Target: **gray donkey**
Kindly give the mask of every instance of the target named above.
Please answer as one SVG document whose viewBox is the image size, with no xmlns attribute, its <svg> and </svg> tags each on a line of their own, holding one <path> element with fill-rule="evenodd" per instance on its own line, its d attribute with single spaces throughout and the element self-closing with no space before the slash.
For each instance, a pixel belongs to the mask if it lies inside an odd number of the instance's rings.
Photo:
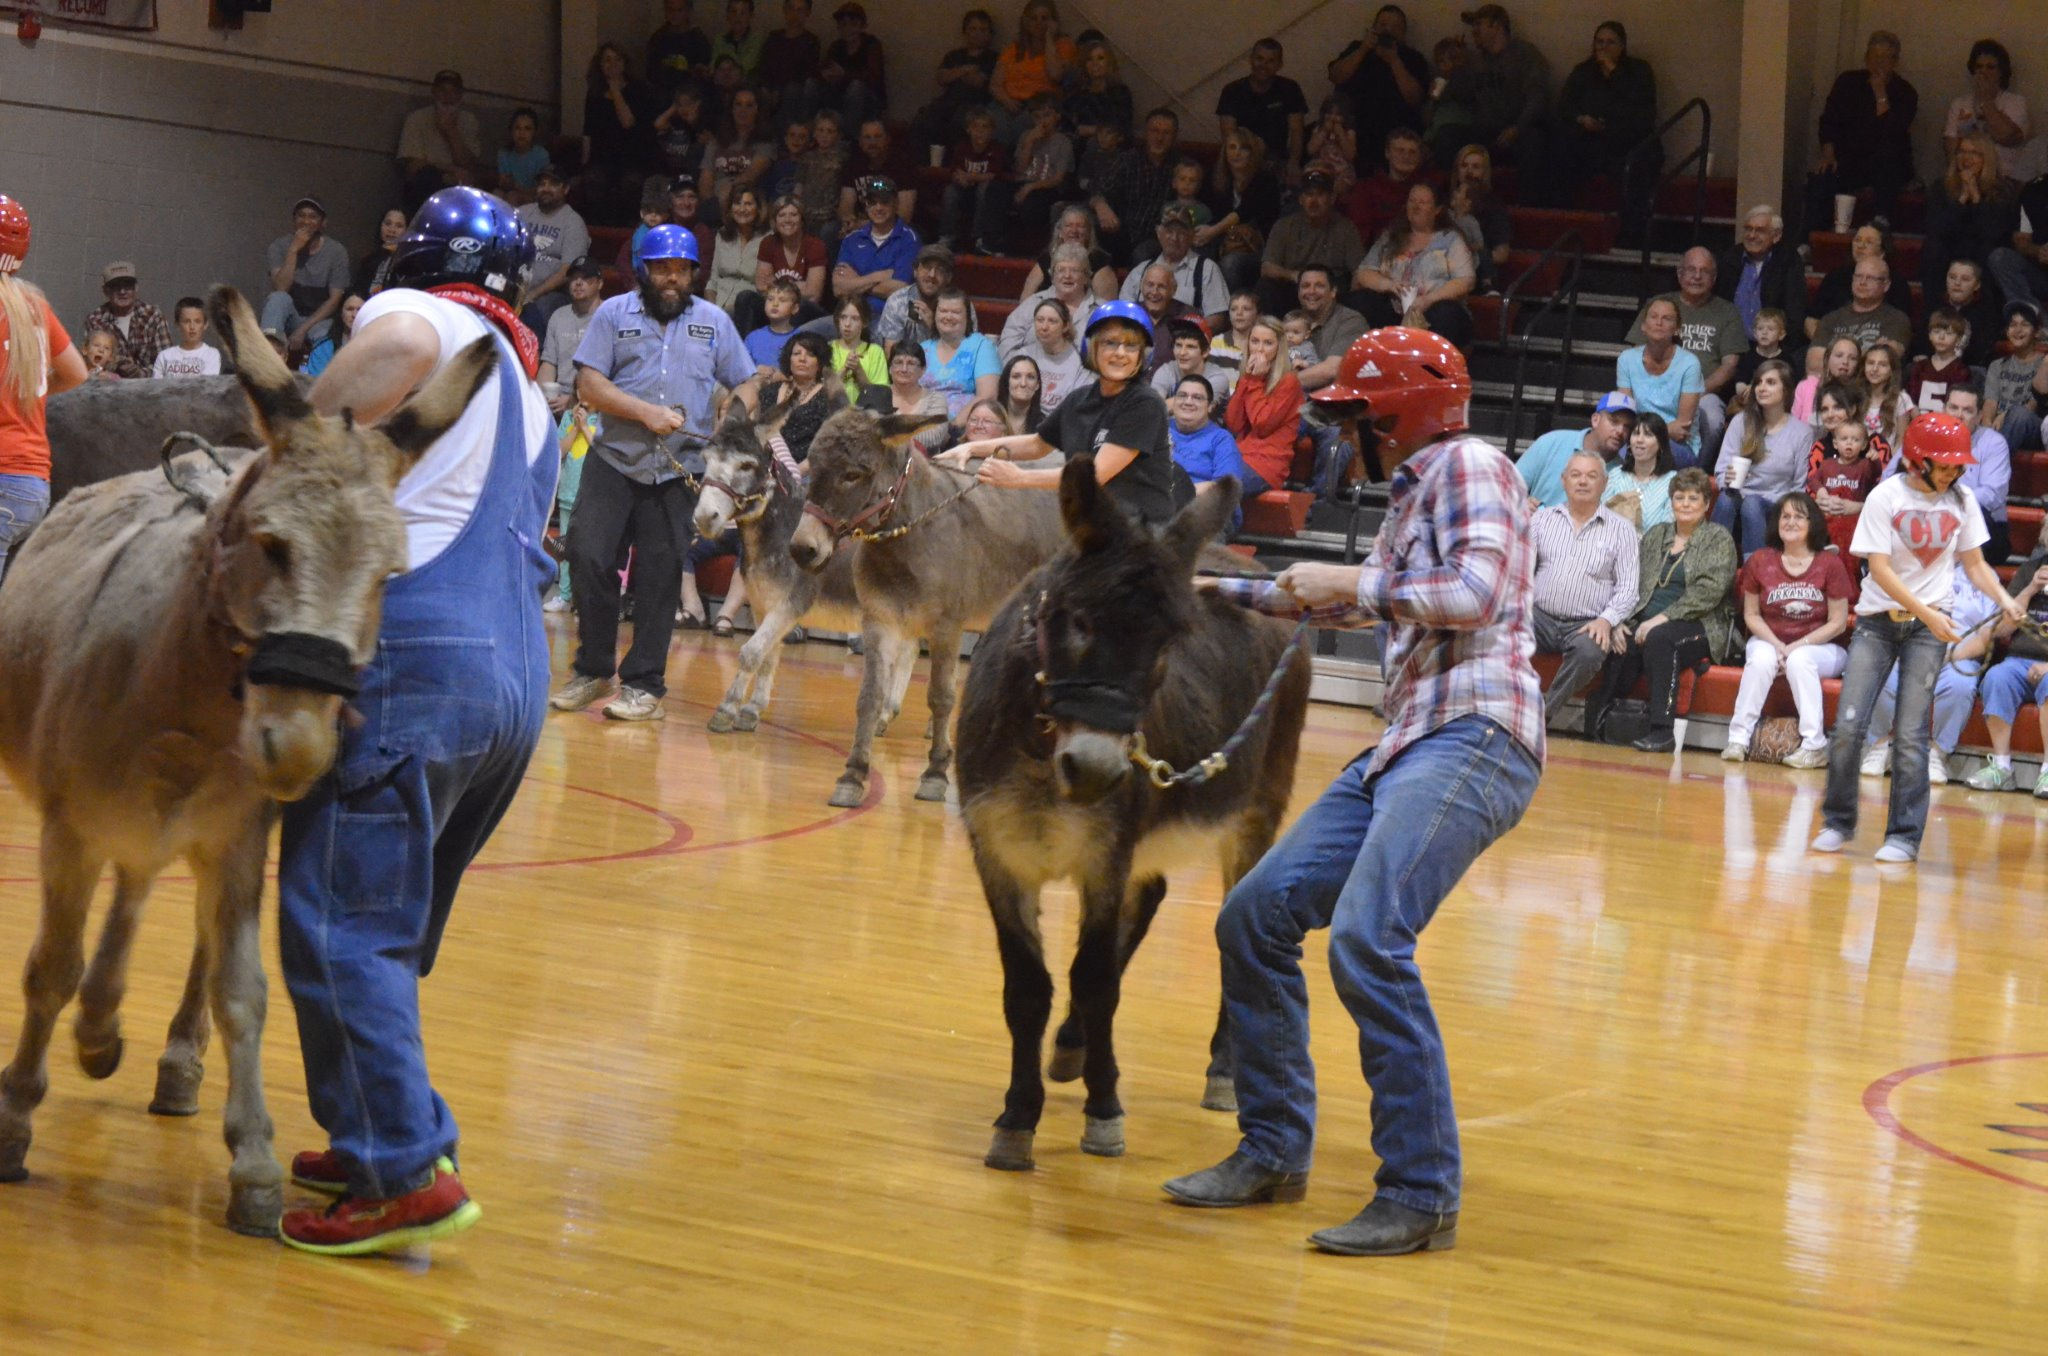
<svg viewBox="0 0 2048 1356">
<path fill-rule="evenodd" d="M 1074 879 L 1082 896 L 1079 938 L 1070 973 L 1070 1003 L 1047 1074 L 1056 1081 L 1086 1079 L 1084 1152 L 1115 1157 L 1125 1150 L 1112 1032 L 1122 976 L 1166 892 L 1165 870 L 1195 853 L 1219 851 L 1227 891 L 1270 846 L 1289 800 L 1310 679 L 1308 655 L 1287 624 L 1196 593 L 1190 576 L 1207 543 L 1231 517 L 1238 491 L 1228 479 L 1203 492 L 1156 537 L 1128 520 L 1082 457 L 1063 472 L 1059 499 L 1073 546 L 1021 586 L 984 633 L 968 678 L 961 715 L 960 802 L 997 939 L 1004 975 L 1003 1008 L 1012 1041 L 1011 1082 L 986 1161 L 991 1168 L 1028 1171 L 1045 1092 L 1038 1062 L 1053 995 L 1040 929 L 1039 894 L 1048 881 Z M 1203 1106 L 1234 1110 L 1228 1031 L 1219 1012 Z M 1208 759 L 1230 747 L 1221 767 Z"/>
<path fill-rule="evenodd" d="M 0 1075 L 0 1181 L 23 1179 L 33 1112 L 47 1092 L 47 1051 L 59 1013 L 77 992 L 77 1060 L 90 1078 L 110 1077 L 122 1058 L 119 1012 L 138 915 L 159 872 L 181 856 L 196 876 L 198 935 L 182 1000 L 158 1067 L 153 1113 L 193 1115 L 212 1013 L 228 1048 L 229 1225 L 242 1233 L 275 1233 L 283 1184 L 261 1086 L 260 1039 L 267 1006 L 258 925 L 267 842 L 277 803 L 302 796 L 333 763 L 343 703 L 376 642 L 384 580 L 407 566 L 407 537 L 392 495 L 399 478 L 458 417 L 495 363 L 490 341 L 475 343 L 377 430 L 315 414 L 232 288 L 211 297 L 212 320 L 240 365 L 240 380 L 267 451 L 227 453 L 216 466 L 198 453 L 75 491 L 51 512 L 10 566 L 0 603 L 0 764 L 41 812 L 42 915 L 24 976 L 25 1016 L 14 1059 Z M 89 967 L 83 946 L 87 911 L 103 865 L 114 864 L 115 894 Z"/>
<path fill-rule="evenodd" d="M 935 466 L 910 440 L 943 416 L 880 416 L 849 409 L 826 419 L 810 448 L 808 498 L 788 551 L 799 566 L 814 573 L 824 570 L 850 539 L 859 542 L 852 574 L 861 612 L 865 658 L 854 742 L 829 803 L 840 808 L 858 805 L 865 796 L 873 739 L 902 699 L 921 639 L 928 642 L 932 661 L 928 695 L 931 718 L 929 761 L 916 790 L 917 800 L 940 801 L 946 797 L 961 633 L 981 628 L 1027 573 L 1053 556 L 1065 540 L 1055 496 L 1040 492 L 979 489 L 972 475 Z"/>
<path fill-rule="evenodd" d="M 787 417 L 787 408 L 772 408 L 766 398 L 758 416 L 734 400 L 717 433 L 704 450 L 706 465 L 693 523 L 697 535 L 710 540 L 737 525 L 741 542 L 741 568 L 749 601 L 757 620 L 756 632 L 741 649 L 739 670 L 709 722 L 711 732 L 753 731 L 769 703 L 783 639 L 800 622 L 813 618 L 841 629 L 857 629 L 859 607 L 853 580 L 854 551 L 838 551 L 820 573 L 798 569 L 788 550 L 803 513 L 807 485 L 770 452 L 769 441 Z M 912 666 L 904 664 L 885 717 L 900 709 Z"/>
</svg>

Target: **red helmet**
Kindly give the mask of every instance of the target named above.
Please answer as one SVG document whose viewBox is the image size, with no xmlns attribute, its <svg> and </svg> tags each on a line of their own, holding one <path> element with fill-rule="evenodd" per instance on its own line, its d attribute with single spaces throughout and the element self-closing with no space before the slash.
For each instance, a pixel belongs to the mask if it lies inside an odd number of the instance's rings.
<svg viewBox="0 0 2048 1356">
<path fill-rule="evenodd" d="M 1405 454 L 1414 452 L 1438 436 L 1466 429 L 1472 385 L 1464 356 L 1451 342 L 1435 332 L 1403 327 L 1373 329 L 1352 343 L 1345 355 L 1336 381 L 1312 395 L 1317 403 L 1363 402 L 1363 418 L 1373 423 L 1386 443 Z"/>
<path fill-rule="evenodd" d="M 12 272 L 19 268 L 28 251 L 31 235 L 31 224 L 28 214 L 19 202 L 0 193 L 0 272 Z"/>
<path fill-rule="evenodd" d="M 1977 462 L 1971 450 L 1972 436 L 1970 431 L 1958 418 L 1942 412 L 1925 412 L 1913 418 L 1904 434 L 1902 454 L 1905 463 L 1923 475 L 1934 465 L 1969 466 Z"/>
</svg>

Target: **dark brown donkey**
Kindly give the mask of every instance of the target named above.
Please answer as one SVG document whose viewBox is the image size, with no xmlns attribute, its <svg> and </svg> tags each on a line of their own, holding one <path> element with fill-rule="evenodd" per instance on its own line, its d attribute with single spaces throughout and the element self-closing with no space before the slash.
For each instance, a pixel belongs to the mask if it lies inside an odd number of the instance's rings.
<svg viewBox="0 0 2048 1356">
<path fill-rule="evenodd" d="M 153 1112 L 194 1114 L 211 1011 L 229 1052 L 225 1136 L 232 1154 L 228 1222 L 239 1231 L 274 1233 L 283 1188 L 261 1085 L 260 1040 L 267 1007 L 258 922 L 267 842 L 277 803 L 302 796 L 333 763 L 342 704 L 375 646 L 384 581 L 407 565 L 407 537 L 392 495 L 399 478 L 457 418 L 494 366 L 491 341 L 480 339 L 375 430 L 314 413 L 237 293 L 216 289 L 211 318 L 240 367 L 240 382 L 268 450 L 227 452 L 216 466 L 200 453 L 74 491 L 48 515 L 9 568 L 0 606 L 0 763 L 41 814 L 42 920 L 24 974 L 25 1011 L 15 1056 L 0 1076 L 0 1182 L 23 1178 L 34 1110 L 47 1092 L 47 1051 L 59 1013 L 77 993 L 76 1055 L 88 1077 L 109 1078 L 122 1060 L 119 1008 L 139 914 L 158 874 L 181 857 L 196 876 L 198 932 L 185 990 L 158 1071 Z M 87 911 L 104 865 L 114 866 L 115 892 L 89 967 L 84 948 Z"/>
<path fill-rule="evenodd" d="M 1287 624 L 1194 592 L 1191 573 L 1204 547 L 1229 520 L 1238 495 L 1234 481 L 1208 488 L 1156 537 L 1131 522 L 1096 481 L 1090 457 L 1067 466 L 1058 498 L 1072 544 L 1024 584 L 992 622 L 976 649 L 960 714 L 959 799 L 999 944 L 1012 1057 L 1010 1086 L 986 1162 L 993 1169 L 1027 1170 L 1045 1094 L 1038 1061 L 1054 994 L 1040 932 L 1039 893 L 1047 882 L 1071 877 L 1082 896 L 1079 940 L 1070 973 L 1070 1004 L 1048 1073 L 1057 1081 L 1086 1080 L 1084 1152 L 1115 1157 L 1125 1148 L 1112 1033 L 1122 974 L 1166 893 L 1165 870 L 1193 854 L 1220 851 L 1226 890 L 1257 862 L 1276 834 L 1289 798 L 1310 680 L 1309 658 Z M 1228 1036 L 1219 1015 L 1204 1105 L 1231 1110 Z M 1192 770 L 1241 732 L 1243 740 L 1219 770 L 1212 765 L 1169 787 L 1135 764 L 1134 754 Z"/>
</svg>

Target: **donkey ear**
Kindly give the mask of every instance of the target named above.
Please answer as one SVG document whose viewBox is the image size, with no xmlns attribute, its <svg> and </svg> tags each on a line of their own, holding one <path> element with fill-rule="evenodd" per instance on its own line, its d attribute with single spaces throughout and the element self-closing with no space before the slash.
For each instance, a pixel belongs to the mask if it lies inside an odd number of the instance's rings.
<svg viewBox="0 0 2048 1356">
<path fill-rule="evenodd" d="M 885 445 L 900 446 L 922 431 L 935 425 L 945 423 L 948 417 L 944 414 L 902 415 L 891 414 L 880 418 L 877 422 L 877 429 Z"/>
<path fill-rule="evenodd" d="M 1123 541 L 1130 532 L 1129 521 L 1109 493 L 1098 481 L 1093 456 L 1081 456 L 1068 461 L 1061 473 L 1059 500 L 1065 526 L 1077 549 L 1084 553 L 1104 549 Z"/>
<path fill-rule="evenodd" d="M 308 417 L 312 410 L 293 375 L 264 338 L 256 317 L 236 288 L 219 284 L 211 292 L 209 310 L 213 325 L 225 343 L 241 385 L 254 410 L 263 436 L 274 450 L 282 446 L 286 426 Z"/>
<path fill-rule="evenodd" d="M 487 335 L 467 346 L 417 393 L 385 419 L 379 429 L 400 455 L 391 475 L 393 486 L 457 420 L 497 365 L 496 343 Z"/>
<path fill-rule="evenodd" d="M 1240 498 L 1239 482 L 1232 476 L 1224 476 L 1198 491 L 1194 500 L 1178 512 L 1162 532 L 1162 544 L 1179 558 L 1191 571 L 1204 545 L 1217 539 L 1230 522 Z"/>
</svg>

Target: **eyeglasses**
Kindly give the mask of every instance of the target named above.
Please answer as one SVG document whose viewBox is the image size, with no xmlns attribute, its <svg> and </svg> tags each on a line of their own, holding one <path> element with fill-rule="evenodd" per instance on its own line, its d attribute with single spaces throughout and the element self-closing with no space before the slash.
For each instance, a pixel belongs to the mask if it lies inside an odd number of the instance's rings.
<svg viewBox="0 0 2048 1356">
<path fill-rule="evenodd" d="M 1108 352 L 1143 353 L 1147 346 L 1143 340 L 1120 337 L 1105 337 L 1090 341 L 1099 352 Z"/>
</svg>

